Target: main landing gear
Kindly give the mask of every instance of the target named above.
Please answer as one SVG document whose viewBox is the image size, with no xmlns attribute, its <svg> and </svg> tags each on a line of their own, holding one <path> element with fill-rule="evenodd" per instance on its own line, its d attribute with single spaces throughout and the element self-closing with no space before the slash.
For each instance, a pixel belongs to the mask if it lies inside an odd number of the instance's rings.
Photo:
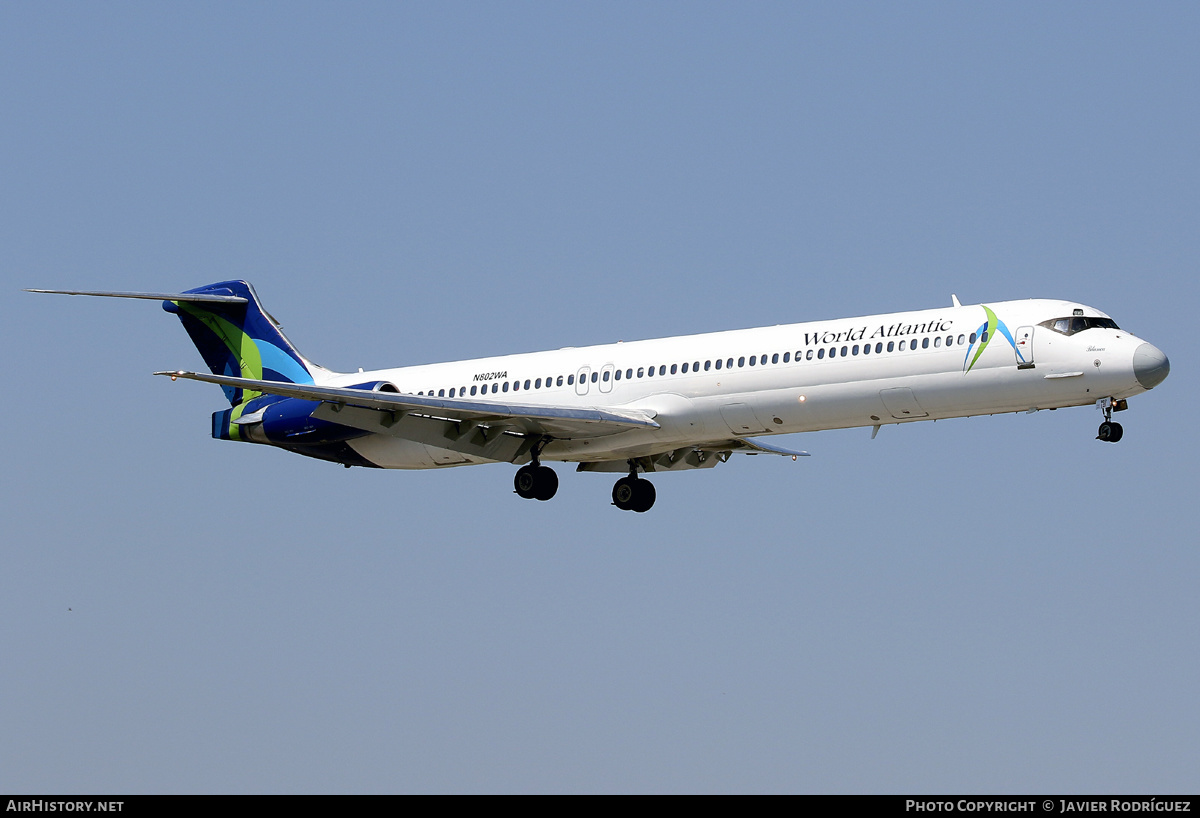
<svg viewBox="0 0 1200 818">
<path fill-rule="evenodd" d="M 516 494 L 525 499 L 549 500 L 555 496 L 559 483 L 557 475 L 551 468 L 541 465 L 539 457 L 541 449 L 546 443 L 542 442 L 533 448 L 531 454 L 532 462 L 518 469 L 514 478 L 514 489 Z M 648 511 L 654 504 L 656 497 L 655 488 L 650 481 L 638 478 L 636 461 L 629 461 L 630 473 L 616 482 L 612 492 L 613 505 L 622 510 L 630 510 L 640 513 Z"/>
<path fill-rule="evenodd" d="M 630 510 L 640 513 L 648 511 L 654 504 L 656 497 L 656 490 L 651 482 L 637 477 L 636 469 L 632 469 L 629 476 L 622 478 L 615 483 L 612 493 L 613 505 L 622 510 Z"/>
<path fill-rule="evenodd" d="M 525 499 L 536 499 L 540 501 L 546 501 L 555 496 L 559 483 L 557 475 L 552 468 L 535 463 L 519 468 L 514 479 L 514 487 L 516 494 Z"/>
<path fill-rule="evenodd" d="M 552 469 L 540 464 L 540 453 L 542 449 L 550 440 L 544 438 L 534 444 L 531 451 L 531 463 L 520 468 L 514 478 L 514 491 L 521 497 L 525 499 L 536 499 L 540 501 L 547 501 L 554 497 L 557 491 L 559 483 L 557 475 Z"/>
<path fill-rule="evenodd" d="M 1124 401 L 1115 402 L 1111 400 L 1101 401 L 1101 407 L 1104 413 L 1105 420 L 1100 425 L 1096 439 L 1116 444 L 1123 436 L 1123 428 L 1121 424 L 1111 420 L 1114 404 L 1119 410 L 1125 407 Z"/>
</svg>

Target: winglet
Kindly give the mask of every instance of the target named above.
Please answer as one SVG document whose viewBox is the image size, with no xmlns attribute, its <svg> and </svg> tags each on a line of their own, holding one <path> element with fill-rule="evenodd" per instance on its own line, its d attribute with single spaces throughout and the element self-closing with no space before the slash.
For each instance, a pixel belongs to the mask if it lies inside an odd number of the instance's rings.
<svg viewBox="0 0 1200 818">
<path fill-rule="evenodd" d="M 962 306 L 956 294 L 952 294 L 951 296 L 952 302 L 953 307 L 960 307 Z"/>
</svg>

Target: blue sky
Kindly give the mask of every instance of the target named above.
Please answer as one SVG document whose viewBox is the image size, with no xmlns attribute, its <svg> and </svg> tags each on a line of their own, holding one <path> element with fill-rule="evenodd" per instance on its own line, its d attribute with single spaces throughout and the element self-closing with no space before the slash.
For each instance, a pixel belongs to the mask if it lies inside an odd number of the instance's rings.
<svg viewBox="0 0 1200 818">
<path fill-rule="evenodd" d="M 0 255 L 3 346 L 10 352 L 0 600 L 0 790 L 41 792 L 782 791 L 819 792 L 1194 792 L 1200 763 L 1197 448 L 1185 421 L 1198 399 L 1190 333 L 1198 292 L 1200 14 L 1192 4 L 128 4 L 34 3 L 0 7 Z M 787 440 L 814 453 L 805 461 L 742 456 L 712 471 L 658 477 L 658 505 L 644 516 L 609 507 L 610 478 L 559 468 L 563 487 L 550 504 L 515 499 L 507 465 L 410 474 L 343 468 L 209 438 L 209 415 L 224 403 L 219 388 L 152 378 L 151 371 L 201 365 L 179 324 L 152 304 L 29 296 L 21 287 L 171 290 L 246 277 L 306 356 L 333 368 L 376 367 L 937 306 L 1032 296 L 1089 302 L 1170 355 L 1172 377 L 1129 405 L 1119 446 L 1094 442 L 1094 409 L 986 418 L 809 435 Z"/>
</svg>

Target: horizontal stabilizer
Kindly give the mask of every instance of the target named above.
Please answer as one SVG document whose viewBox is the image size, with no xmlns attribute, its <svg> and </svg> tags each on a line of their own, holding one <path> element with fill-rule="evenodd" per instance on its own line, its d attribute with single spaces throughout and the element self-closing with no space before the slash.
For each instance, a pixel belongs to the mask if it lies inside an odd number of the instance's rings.
<svg viewBox="0 0 1200 818">
<path fill-rule="evenodd" d="M 223 303 L 240 304 L 248 303 L 248 299 L 234 295 L 187 293 L 159 293 L 115 291 L 88 291 L 45 289 L 26 289 L 25 292 L 91 296 L 141 299 L 162 301 Z"/>
</svg>

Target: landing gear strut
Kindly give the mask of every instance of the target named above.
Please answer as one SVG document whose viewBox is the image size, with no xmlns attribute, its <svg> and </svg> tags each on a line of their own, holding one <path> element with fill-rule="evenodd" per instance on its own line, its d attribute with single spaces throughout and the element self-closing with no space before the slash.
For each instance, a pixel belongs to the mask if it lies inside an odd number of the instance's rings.
<svg viewBox="0 0 1200 818">
<path fill-rule="evenodd" d="M 654 504 L 656 497 L 656 491 L 651 481 L 637 478 L 636 467 L 633 467 L 629 476 L 622 478 L 615 483 L 612 493 L 613 505 L 622 510 L 630 510 L 640 513 L 648 511 Z"/>
<path fill-rule="evenodd" d="M 526 499 L 536 499 L 540 501 L 547 501 L 554 497 L 557 491 L 559 483 L 557 475 L 552 468 L 541 465 L 538 456 L 542 447 L 538 446 L 533 449 L 533 462 L 519 469 L 514 478 L 514 488 L 519 497 Z"/>
<path fill-rule="evenodd" d="M 1111 420 L 1113 408 L 1113 400 L 1106 400 L 1101 404 L 1105 419 L 1100 425 L 1097 436 L 1098 440 L 1114 443 L 1120 441 L 1123 435 L 1123 428 L 1121 424 Z"/>
</svg>

